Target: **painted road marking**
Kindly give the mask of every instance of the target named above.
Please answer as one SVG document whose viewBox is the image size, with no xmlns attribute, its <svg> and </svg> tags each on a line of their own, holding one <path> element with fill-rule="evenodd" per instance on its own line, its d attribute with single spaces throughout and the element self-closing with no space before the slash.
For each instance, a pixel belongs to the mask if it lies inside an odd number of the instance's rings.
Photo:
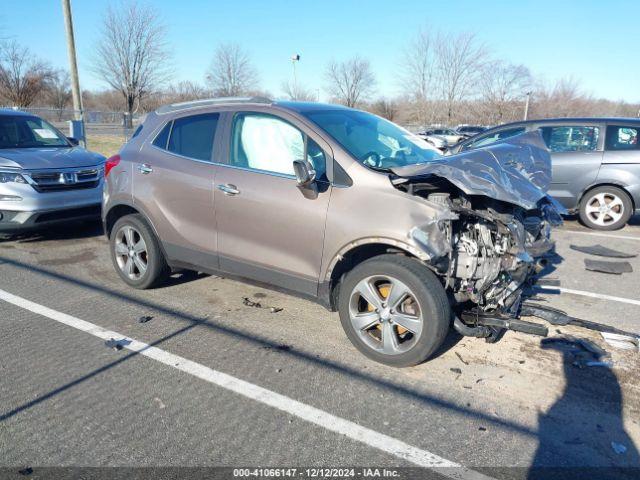
<svg viewBox="0 0 640 480">
<path fill-rule="evenodd" d="M 243 396 L 272 407 L 339 434 L 422 467 L 427 467 L 446 477 L 458 479 L 490 480 L 487 476 L 425 450 L 410 445 L 400 440 L 375 431 L 275 392 L 224 373 L 113 331 L 108 330 L 94 324 L 33 302 L 0 289 L 0 299 L 19 307 L 89 334 L 104 340 L 116 339 L 121 341 L 124 348 Z"/>
<path fill-rule="evenodd" d="M 585 291 L 570 289 L 562 287 L 549 287 L 552 289 L 557 290 L 563 293 L 573 294 L 578 295 L 601 299 L 636 305 L 640 306 L 640 300 L 613 296 L 602 294 Z M 544 290 L 541 291 L 544 293 Z"/>
<path fill-rule="evenodd" d="M 596 232 L 575 231 L 571 230 L 561 230 L 557 229 L 553 231 L 553 234 L 558 233 L 578 234 L 583 235 L 597 236 L 601 237 L 618 239 L 627 240 L 631 240 L 640 241 L 640 236 L 613 235 L 611 234 Z"/>
</svg>

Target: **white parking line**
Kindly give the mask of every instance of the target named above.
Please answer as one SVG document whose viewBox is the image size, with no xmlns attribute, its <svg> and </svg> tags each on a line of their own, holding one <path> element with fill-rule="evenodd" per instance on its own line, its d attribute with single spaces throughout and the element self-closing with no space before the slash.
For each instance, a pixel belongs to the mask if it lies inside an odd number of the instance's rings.
<svg viewBox="0 0 640 480">
<path fill-rule="evenodd" d="M 631 240 L 640 241 L 640 236 L 631 236 L 611 234 L 599 232 L 590 232 L 582 231 L 564 230 L 557 229 L 553 231 L 553 234 L 560 233 L 567 233 L 573 235 L 573 234 L 595 236 L 609 238 L 627 240 Z"/>
<path fill-rule="evenodd" d="M 259 386 L 205 366 L 158 348 L 103 328 L 97 325 L 38 304 L 0 289 L 0 299 L 19 307 L 105 340 L 115 339 L 124 341 L 122 347 L 194 376 L 210 383 L 290 414 L 326 429 L 408 461 L 419 466 L 430 468 L 447 477 L 457 479 L 466 479 L 489 480 L 487 476 L 425 450 L 417 448 L 399 440 L 344 419 Z"/>
<path fill-rule="evenodd" d="M 562 287 L 549 287 L 555 290 L 559 290 L 560 292 L 584 296 L 606 300 L 613 301 L 635 305 L 640 306 L 640 300 L 607 295 L 585 291 L 570 289 Z"/>
</svg>

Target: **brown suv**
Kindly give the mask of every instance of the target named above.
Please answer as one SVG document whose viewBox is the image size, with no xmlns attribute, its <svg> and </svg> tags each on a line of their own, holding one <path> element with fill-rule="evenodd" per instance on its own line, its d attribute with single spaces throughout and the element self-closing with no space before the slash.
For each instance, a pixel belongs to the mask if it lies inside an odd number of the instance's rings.
<svg viewBox="0 0 640 480">
<path fill-rule="evenodd" d="M 545 193 L 550 173 L 549 156 L 538 134 L 529 134 L 460 155 L 444 157 L 420 138 L 376 115 L 335 105 L 283 102 L 256 98 L 211 100 L 164 106 L 149 115 L 120 153 L 106 161 L 103 218 L 116 271 L 129 286 L 146 289 L 161 284 L 173 270 L 187 269 L 222 274 L 264 283 L 314 299 L 339 314 L 348 338 L 367 356 L 393 366 L 414 365 L 427 359 L 442 343 L 452 323 L 461 334 L 489 337 L 513 325 L 523 287 L 539 267 L 538 260 L 550 250 L 549 225 L 559 218 L 553 202 Z M 470 311 L 478 318 L 491 317 L 494 322 L 468 321 Z"/>
</svg>

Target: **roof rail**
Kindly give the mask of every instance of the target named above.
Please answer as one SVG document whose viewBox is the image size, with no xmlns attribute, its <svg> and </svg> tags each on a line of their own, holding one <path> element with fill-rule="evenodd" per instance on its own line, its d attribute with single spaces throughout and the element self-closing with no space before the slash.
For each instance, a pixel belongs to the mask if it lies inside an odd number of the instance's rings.
<svg viewBox="0 0 640 480">
<path fill-rule="evenodd" d="M 272 100 L 265 97 L 254 96 L 252 97 L 222 97 L 190 101 L 171 104 L 162 106 L 157 109 L 155 113 L 160 115 L 173 112 L 194 108 L 219 105 L 228 104 L 256 103 L 263 104 L 269 104 L 273 103 Z"/>
</svg>

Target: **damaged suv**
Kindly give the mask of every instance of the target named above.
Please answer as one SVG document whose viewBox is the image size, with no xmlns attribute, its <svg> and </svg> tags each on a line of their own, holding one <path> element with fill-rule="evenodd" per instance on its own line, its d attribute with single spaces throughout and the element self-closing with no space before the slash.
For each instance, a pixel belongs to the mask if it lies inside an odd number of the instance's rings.
<svg viewBox="0 0 640 480">
<path fill-rule="evenodd" d="M 493 338 L 504 328 L 527 330 L 532 325 L 517 319 L 522 292 L 540 268 L 541 260 L 553 247 L 549 230 L 559 220 L 558 205 L 545 194 L 550 178 L 550 157 L 538 132 L 522 135 L 504 143 L 446 158 L 421 139 L 394 124 L 372 114 L 335 105 L 271 101 L 257 98 L 211 100 L 165 106 L 148 115 L 137 135 L 118 154 L 106 161 L 103 217 L 114 266 L 123 281 L 137 289 L 160 285 L 173 271 L 188 269 L 255 281 L 311 298 L 338 313 L 349 340 L 368 357 L 391 366 L 410 366 L 424 361 L 439 348 L 452 324 L 461 334 Z"/>
</svg>

